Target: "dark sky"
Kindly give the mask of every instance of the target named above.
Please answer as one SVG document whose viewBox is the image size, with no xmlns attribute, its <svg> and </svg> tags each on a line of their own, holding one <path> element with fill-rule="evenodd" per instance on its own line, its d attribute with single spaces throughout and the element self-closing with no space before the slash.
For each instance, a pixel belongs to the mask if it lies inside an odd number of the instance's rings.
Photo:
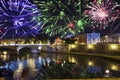
<svg viewBox="0 0 120 80">
<path fill-rule="evenodd" d="M 94 32 L 98 32 L 101 33 L 102 36 L 107 34 L 117 33 L 120 32 L 120 15 L 117 20 L 114 21 L 114 23 L 113 22 L 109 23 L 109 25 L 106 27 L 106 29 L 102 29 L 102 30 L 100 30 L 96 28 L 96 29 L 94 29 L 89 26 L 88 26 L 85 28 L 85 32 L 84 33 L 90 33 L 94 31 Z M 86 3 L 88 3 L 93 0 L 81 0 L 82 1 L 82 5 L 85 5 Z M 120 4 L 120 0 L 113 0 Z M 84 6 L 82 6 L 82 8 L 84 12 Z M 29 0 L 32 1 L 32 0 Z M 42 0 L 41 1 L 42 1 Z M 43 0 L 44 1 L 44 0 Z M 119 7 L 120 8 L 120 7 Z"/>
</svg>

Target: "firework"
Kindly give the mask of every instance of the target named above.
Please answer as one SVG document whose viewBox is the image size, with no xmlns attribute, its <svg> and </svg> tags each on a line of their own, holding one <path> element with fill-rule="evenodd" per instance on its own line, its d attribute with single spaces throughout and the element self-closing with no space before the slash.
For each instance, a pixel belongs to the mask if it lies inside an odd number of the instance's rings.
<svg viewBox="0 0 120 80">
<path fill-rule="evenodd" d="M 109 23 L 116 20 L 117 19 L 119 14 L 120 14 L 120 10 L 118 8 L 119 5 L 114 1 L 108 0 L 97 0 L 99 1 L 95 0 L 92 2 L 91 1 L 89 5 L 87 5 L 87 9 L 85 11 L 85 16 L 86 14 L 88 18 L 88 22 L 89 20 L 92 24 L 92 26 L 97 27 L 99 27 L 99 29 L 105 29 L 105 28 L 108 24 Z M 95 22 L 95 26 L 94 24 Z"/>
<path fill-rule="evenodd" d="M 41 28 L 40 29 L 41 24 L 40 15 L 41 17 L 40 10 L 34 5 L 36 4 L 33 4 L 27 0 L 1 0 L 0 3 L 0 37 L 1 39 L 6 38 L 14 38 L 19 37 L 34 36 L 37 34 L 38 34 L 38 33 Z"/>
<path fill-rule="evenodd" d="M 64 38 L 64 37 L 69 35 L 72 34 L 73 36 L 84 31 L 84 26 L 83 26 L 85 21 L 83 20 L 85 19 L 81 18 L 82 14 L 81 16 L 81 1 L 79 0 L 73 1 L 75 0 L 50 0 L 42 1 L 42 0 L 40 1 L 36 0 L 35 3 L 39 6 L 42 11 L 43 23 L 42 27 L 43 33 L 48 34 L 50 37 L 58 35 L 62 38 Z"/>
</svg>

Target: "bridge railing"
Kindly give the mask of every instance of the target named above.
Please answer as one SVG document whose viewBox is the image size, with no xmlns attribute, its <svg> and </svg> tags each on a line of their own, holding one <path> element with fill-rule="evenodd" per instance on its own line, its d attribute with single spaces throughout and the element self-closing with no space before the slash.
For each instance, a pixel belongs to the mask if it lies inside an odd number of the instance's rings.
<svg viewBox="0 0 120 80">
<path fill-rule="evenodd" d="M 37 46 L 42 45 L 51 45 L 49 44 L 0 44 L 0 46 L 36 46 L 39 45 Z"/>
</svg>

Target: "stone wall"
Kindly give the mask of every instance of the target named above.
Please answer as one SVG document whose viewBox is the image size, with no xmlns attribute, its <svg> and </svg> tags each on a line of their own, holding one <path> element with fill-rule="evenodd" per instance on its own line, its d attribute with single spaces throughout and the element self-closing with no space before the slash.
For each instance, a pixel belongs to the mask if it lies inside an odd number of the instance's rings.
<svg viewBox="0 0 120 80">
<path fill-rule="evenodd" d="M 69 51 L 71 52 L 75 52 L 88 53 L 96 53 L 105 54 L 116 55 L 120 55 L 120 45 L 118 44 L 98 44 L 84 45 L 70 44 L 69 47 Z"/>
</svg>

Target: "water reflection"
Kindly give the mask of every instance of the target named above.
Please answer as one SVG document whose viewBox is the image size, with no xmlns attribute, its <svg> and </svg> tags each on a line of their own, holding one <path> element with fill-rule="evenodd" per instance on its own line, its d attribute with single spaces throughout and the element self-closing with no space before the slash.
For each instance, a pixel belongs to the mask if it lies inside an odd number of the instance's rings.
<svg viewBox="0 0 120 80">
<path fill-rule="evenodd" d="M 41 69 L 44 69 L 43 66 L 46 66 L 48 70 L 50 66 L 51 68 L 51 62 L 54 62 L 55 65 L 59 65 L 62 66 L 56 69 L 66 68 L 67 65 L 67 69 L 68 68 L 70 64 L 68 64 L 68 62 L 74 64 L 72 65 L 80 66 L 81 72 L 82 72 L 81 75 L 86 73 L 85 72 L 87 69 L 87 73 L 88 72 L 92 74 L 100 73 L 101 75 L 101 77 L 120 77 L 120 68 L 117 66 L 120 66 L 120 63 L 118 62 L 105 59 L 104 59 L 97 57 L 81 55 L 77 55 L 73 54 L 74 55 L 62 54 L 46 53 L 42 53 L 40 54 L 33 54 L 25 56 L 20 57 L 16 56 L 4 55 L 0 55 L 0 59 L 1 61 L 0 65 L 0 69 L 4 69 L 3 68 L 12 70 L 14 72 L 14 76 L 13 76 L 15 80 L 19 80 L 19 79 L 24 77 L 25 79 L 26 80 L 28 79 L 29 80 L 39 73 L 40 68 Z M 70 69 L 73 70 L 75 69 Z M 70 67 L 72 67 L 71 65 Z"/>
<path fill-rule="evenodd" d="M 111 69 L 114 70 L 118 71 L 119 69 L 118 65 L 111 65 Z"/>
<path fill-rule="evenodd" d="M 5 61 L 9 60 L 9 55 L 7 55 L 3 54 L 5 55 L 0 55 L 0 60 L 1 58 L 4 62 Z"/>
<path fill-rule="evenodd" d="M 20 61 L 18 65 L 18 69 L 14 71 L 14 79 L 16 79 L 16 80 L 20 78 L 20 75 L 24 67 L 23 68 L 23 63 Z"/>
<path fill-rule="evenodd" d="M 94 66 L 94 62 L 92 61 L 88 61 L 88 65 L 90 66 Z"/>
</svg>

